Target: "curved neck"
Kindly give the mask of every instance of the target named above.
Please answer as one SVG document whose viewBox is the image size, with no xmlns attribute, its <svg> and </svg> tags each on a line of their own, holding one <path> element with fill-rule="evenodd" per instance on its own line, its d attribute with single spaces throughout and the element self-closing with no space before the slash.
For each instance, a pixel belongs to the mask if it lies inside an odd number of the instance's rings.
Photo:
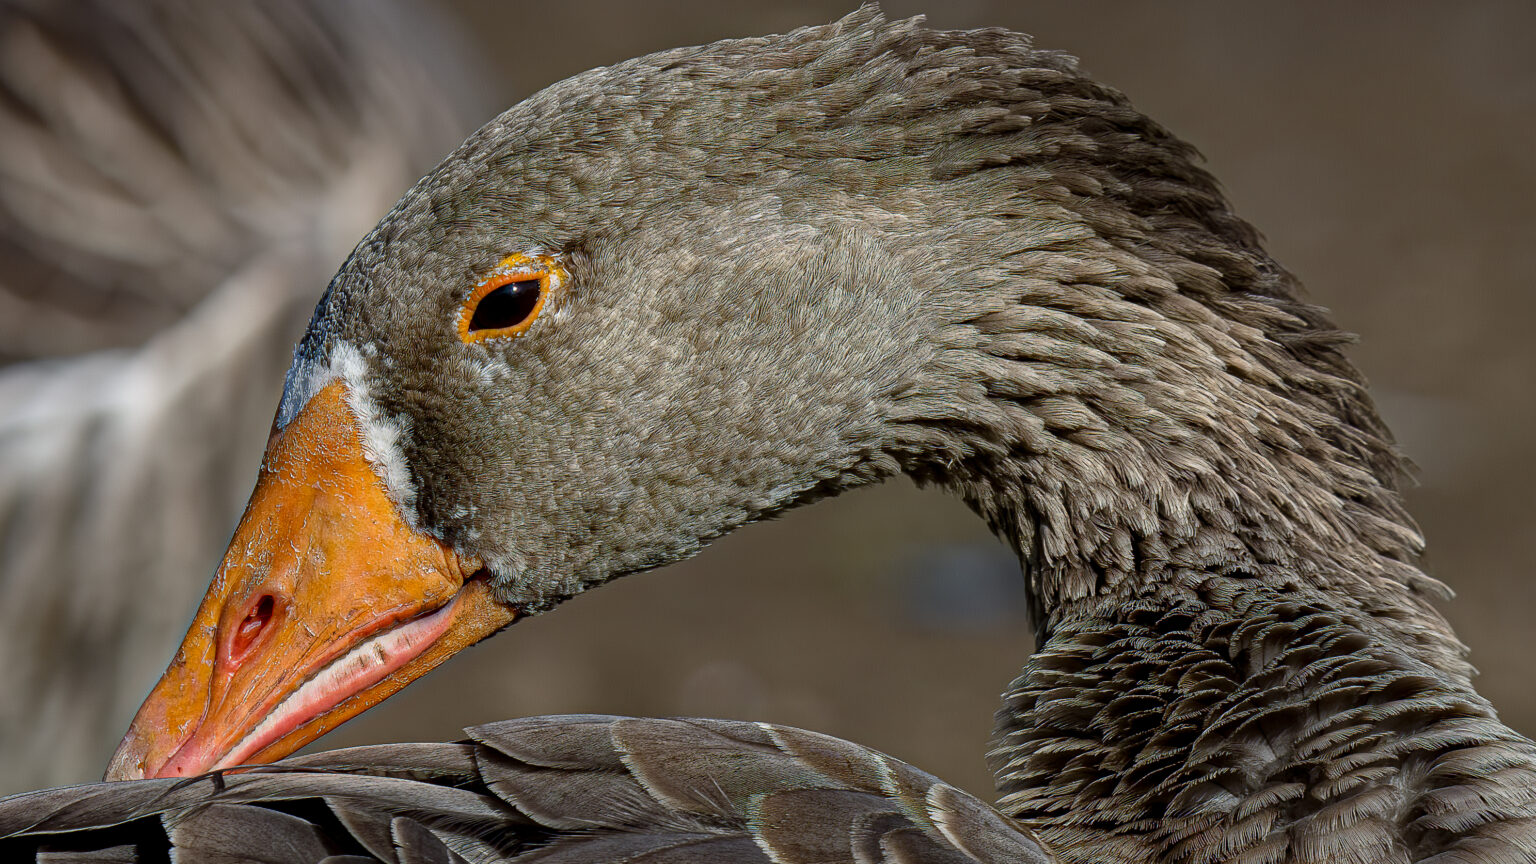
<svg viewBox="0 0 1536 864">
<path fill-rule="evenodd" d="M 1337 349 L 1347 338 L 1330 326 L 1320 310 L 1300 301 L 1292 279 L 1245 239 L 1203 230 L 1182 238 L 1178 255 L 1158 255 L 1102 235 L 1025 250 L 1009 280 L 1006 300 L 964 322 L 975 337 L 940 350 L 932 366 L 943 368 L 956 411 L 900 417 L 910 444 L 905 469 L 921 482 L 947 486 L 970 504 L 1018 552 L 1029 580 L 1040 638 L 1057 622 L 1141 598 L 1176 597 L 1196 589 L 1236 599 L 1256 591 L 1322 595 L 1381 624 L 1383 637 L 1458 678 L 1470 674 L 1461 647 L 1431 603 L 1446 591 L 1414 565 L 1423 541 L 1397 495 L 1401 463 L 1356 373 Z M 1228 251 L 1220 269 L 1201 262 L 1204 253 L 1219 246 Z"/>
</svg>

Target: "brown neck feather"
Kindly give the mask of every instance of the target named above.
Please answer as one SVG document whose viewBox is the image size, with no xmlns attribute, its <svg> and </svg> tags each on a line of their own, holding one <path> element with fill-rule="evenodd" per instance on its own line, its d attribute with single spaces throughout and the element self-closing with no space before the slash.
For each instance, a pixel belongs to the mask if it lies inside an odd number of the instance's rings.
<svg viewBox="0 0 1536 864">
<path fill-rule="evenodd" d="M 1180 161 L 1178 177 L 1153 177 L 1105 195 L 1123 173 L 1114 166 L 1081 159 L 1071 171 L 1055 165 L 1052 175 L 1077 179 L 1044 191 L 1034 209 L 1078 230 L 1064 239 L 1059 227 L 1023 241 L 996 278 L 995 303 L 959 324 L 931 365 L 947 380 L 947 397 L 964 408 L 934 417 L 919 404 L 896 415 L 915 455 L 904 467 L 920 481 L 951 487 L 1015 547 L 1027 571 L 1042 636 L 1056 621 L 1141 597 L 1173 598 L 1218 578 L 1235 597 L 1256 590 L 1322 596 L 1379 624 L 1384 639 L 1463 681 L 1470 673 L 1462 647 L 1431 603 L 1448 592 L 1416 566 L 1423 539 L 1398 495 L 1405 468 L 1358 375 L 1339 349 L 1351 338 L 1300 297 L 1299 286 L 1260 249 L 1251 229 L 1231 214 L 1205 174 Z"/>
</svg>

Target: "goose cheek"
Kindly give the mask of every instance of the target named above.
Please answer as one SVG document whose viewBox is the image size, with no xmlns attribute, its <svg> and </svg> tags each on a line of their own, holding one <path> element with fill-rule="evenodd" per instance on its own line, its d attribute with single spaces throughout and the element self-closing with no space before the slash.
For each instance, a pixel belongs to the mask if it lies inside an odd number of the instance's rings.
<svg viewBox="0 0 1536 864">
<path fill-rule="evenodd" d="M 517 611 L 496 601 L 487 583 L 471 574 L 451 549 L 404 523 L 364 455 L 361 438 L 340 382 L 324 387 L 269 445 L 258 483 L 224 559 L 173 662 L 140 709 L 107 771 L 107 779 L 192 775 L 215 769 L 281 758 L 399 690 L 458 651 L 513 622 Z"/>
</svg>

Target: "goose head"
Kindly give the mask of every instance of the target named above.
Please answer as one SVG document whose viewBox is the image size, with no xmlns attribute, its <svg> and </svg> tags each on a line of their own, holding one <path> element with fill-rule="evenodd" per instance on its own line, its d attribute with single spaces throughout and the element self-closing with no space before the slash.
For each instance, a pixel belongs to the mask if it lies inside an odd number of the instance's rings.
<svg viewBox="0 0 1536 864">
<path fill-rule="evenodd" d="M 109 778 L 181 775 L 280 757 L 386 697 L 469 644 L 603 582 L 681 559 L 742 524 L 899 471 L 953 488 L 1021 552 L 1040 615 L 1192 568 L 1235 570 L 1285 586 L 1309 586 L 1333 572 L 1387 574 L 1347 587 L 1362 605 L 1425 592 L 1409 562 L 1418 541 L 1391 488 L 1398 465 L 1325 320 L 1299 300 L 1179 141 L 1076 72 L 1069 57 L 1034 50 L 1016 33 L 937 33 L 866 10 L 827 27 L 653 55 L 557 83 L 492 121 L 411 190 L 361 243 L 330 284 L 295 355 L 253 497 L 183 645 L 114 756 Z"/>
</svg>

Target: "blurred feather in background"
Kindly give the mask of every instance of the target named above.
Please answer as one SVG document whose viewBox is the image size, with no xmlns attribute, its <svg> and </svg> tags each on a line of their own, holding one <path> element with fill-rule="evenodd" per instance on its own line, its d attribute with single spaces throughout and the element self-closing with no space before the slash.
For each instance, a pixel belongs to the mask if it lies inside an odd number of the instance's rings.
<svg viewBox="0 0 1536 864">
<path fill-rule="evenodd" d="M 0 629 L 0 792 L 93 779 L 174 646 L 244 503 L 293 343 L 325 283 L 352 246 L 409 184 L 473 126 L 468 80 L 442 61 L 460 54 L 420 11 L 376 3 L 8 2 L 0 13 L 0 363 Z"/>
</svg>

